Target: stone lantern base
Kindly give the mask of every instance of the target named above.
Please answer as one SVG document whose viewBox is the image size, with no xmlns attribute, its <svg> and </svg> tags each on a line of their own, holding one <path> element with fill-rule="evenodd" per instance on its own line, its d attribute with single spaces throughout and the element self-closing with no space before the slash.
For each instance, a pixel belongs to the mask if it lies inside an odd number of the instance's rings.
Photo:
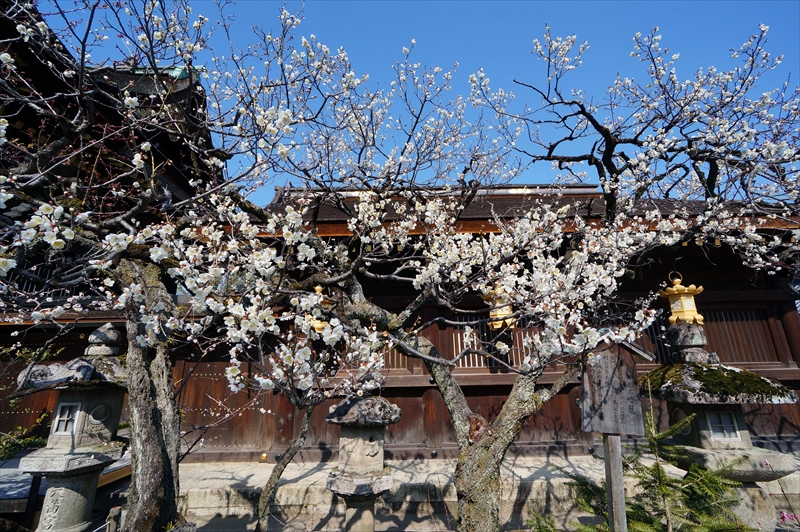
<svg viewBox="0 0 800 532">
<path fill-rule="evenodd" d="M 121 458 L 125 447 L 117 441 L 110 444 L 82 452 L 69 451 L 65 453 L 63 449 L 55 448 L 47 448 L 36 451 L 23 458 L 20 462 L 20 469 L 31 474 L 45 477 L 49 485 L 45 498 L 37 531 L 58 532 L 83 532 L 89 529 L 96 490 L 100 474 L 104 468 Z"/>
</svg>

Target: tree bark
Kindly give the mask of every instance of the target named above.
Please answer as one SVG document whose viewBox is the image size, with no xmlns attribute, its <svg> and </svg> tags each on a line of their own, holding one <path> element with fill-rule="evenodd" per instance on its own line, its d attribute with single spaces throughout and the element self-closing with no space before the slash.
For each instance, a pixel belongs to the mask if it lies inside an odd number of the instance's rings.
<svg viewBox="0 0 800 532">
<path fill-rule="evenodd" d="M 179 494 L 178 465 L 180 437 L 179 422 L 170 362 L 165 337 L 157 336 L 147 330 L 139 318 L 138 302 L 131 302 L 126 309 L 127 318 L 126 323 L 128 346 L 126 366 L 128 379 L 128 398 L 131 426 L 130 441 L 132 465 L 131 483 L 123 532 L 162 532 L 170 523 L 177 524 L 180 520 L 177 510 L 177 498 Z M 172 306 L 172 300 L 160 282 L 158 268 L 123 260 L 118 269 L 119 276 L 130 286 L 135 283 L 142 286 L 145 297 L 144 304 L 149 308 L 158 308 L 159 303 L 164 304 L 167 312 Z M 143 347 L 136 338 L 151 336 L 153 347 Z"/>
<path fill-rule="evenodd" d="M 525 421 L 531 416 L 541 410 L 542 405 L 556 395 L 579 371 L 579 365 L 568 365 L 564 372 L 550 388 L 537 391 L 535 385 L 544 369 L 518 377 L 506 402 L 495 420 L 489 424 L 480 416 L 472 413 L 471 433 L 467 448 L 460 452 L 454 477 L 454 483 L 458 498 L 458 531 L 463 532 L 501 531 L 500 514 L 500 468 L 506 452 L 520 432 Z"/>
<path fill-rule="evenodd" d="M 457 530 L 461 532 L 484 532 L 501 530 L 500 515 L 500 468 L 506 452 L 521 430 L 526 420 L 541 409 L 542 405 L 556 395 L 579 371 L 579 365 L 570 365 L 549 389 L 536 390 L 535 385 L 545 368 L 518 377 L 503 407 L 495 420 L 489 424 L 482 416 L 471 412 L 461 389 L 448 367 L 425 359 L 425 364 L 433 377 L 451 416 L 458 446 L 459 453 L 454 479 L 458 500 Z M 407 346 L 430 357 L 440 357 L 439 351 L 425 337 L 406 340 Z M 395 348 L 403 353 L 405 346 L 401 343 Z"/>
<path fill-rule="evenodd" d="M 288 448 L 284 451 L 274 467 L 268 480 L 261 492 L 258 509 L 259 522 L 258 529 L 262 532 L 267 532 L 270 514 L 270 509 L 273 505 L 279 482 L 283 472 L 303 445 L 304 445 L 311 418 L 315 405 L 310 405 L 304 408 L 304 415 L 300 431 L 297 437 L 292 440 Z"/>
</svg>

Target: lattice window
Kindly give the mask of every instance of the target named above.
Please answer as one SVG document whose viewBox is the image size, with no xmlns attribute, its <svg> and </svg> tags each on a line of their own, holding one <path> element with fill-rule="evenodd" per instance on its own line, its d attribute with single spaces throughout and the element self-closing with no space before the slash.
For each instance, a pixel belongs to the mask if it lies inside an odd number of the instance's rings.
<svg viewBox="0 0 800 532">
<path fill-rule="evenodd" d="M 408 358 L 394 349 L 383 350 L 384 362 L 384 367 L 387 369 L 407 369 L 408 363 Z"/>
<path fill-rule="evenodd" d="M 53 425 L 54 427 L 53 434 L 74 434 L 77 419 L 80 407 L 80 403 L 61 403 L 58 407 L 57 415 Z"/>
<path fill-rule="evenodd" d="M 516 327 L 506 333 L 510 335 L 510 341 L 504 341 L 511 346 L 509 352 L 502 356 L 498 353 L 493 354 L 509 365 L 518 367 L 525 355 L 523 347 L 523 340 L 525 336 L 530 334 L 534 329 L 526 325 L 524 321 L 518 323 Z M 453 320 L 465 324 L 453 327 L 453 351 L 452 356 L 456 356 L 466 348 L 465 338 L 467 323 L 486 317 L 486 315 L 470 314 L 456 316 Z M 470 353 L 458 361 L 456 368 L 480 368 L 501 369 L 504 365 L 490 358 L 486 359 L 477 353 Z M 489 342 L 496 340 L 499 333 L 493 330 L 485 323 L 472 326 L 474 336 L 479 340 Z"/>
<path fill-rule="evenodd" d="M 705 319 L 704 329 L 708 340 L 707 350 L 718 354 L 722 363 L 742 363 L 775 362 L 779 361 L 774 342 L 768 325 L 769 309 L 759 308 L 725 308 L 709 309 L 700 310 Z M 667 315 L 662 314 L 636 341 L 639 346 L 656 355 L 657 363 L 666 364 L 671 360 L 671 351 L 665 337 L 669 324 Z M 505 360 L 511 365 L 518 365 L 524 357 L 522 342 L 524 335 L 531 330 L 522 323 L 511 331 L 511 348 Z M 469 354 L 457 362 L 457 368 L 499 368 L 503 365 L 490 359 L 486 361 L 483 357 L 477 354 Z M 460 325 L 453 328 L 453 357 L 465 348 L 464 336 L 467 325 Z M 492 341 L 496 333 L 484 323 L 473 326 L 473 333 L 479 340 Z M 488 317 L 483 314 L 474 314 L 458 315 L 452 320 L 465 323 Z"/>
<path fill-rule="evenodd" d="M 768 325 L 768 310 L 761 308 L 718 308 L 700 310 L 704 317 L 704 328 L 708 342 L 706 349 L 719 355 L 721 362 L 728 363 L 775 362 L 779 361 Z M 635 342 L 646 350 L 656 354 L 658 362 L 664 364 L 670 360 L 670 349 L 665 340 L 666 329 L 669 325 L 667 316 L 661 315 Z"/>
<path fill-rule="evenodd" d="M 721 440 L 741 440 L 741 438 L 735 416 L 733 412 L 728 410 L 724 411 L 716 411 L 706 412 L 706 416 L 712 439 Z"/>
</svg>

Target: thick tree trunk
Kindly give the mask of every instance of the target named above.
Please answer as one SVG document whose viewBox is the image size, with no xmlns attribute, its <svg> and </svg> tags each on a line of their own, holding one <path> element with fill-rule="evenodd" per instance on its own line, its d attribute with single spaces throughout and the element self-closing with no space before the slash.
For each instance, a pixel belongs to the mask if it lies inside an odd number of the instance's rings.
<svg viewBox="0 0 800 532">
<path fill-rule="evenodd" d="M 570 365 L 550 388 L 536 391 L 535 384 L 541 375 L 540 371 L 518 377 L 506 402 L 495 420 L 489 424 L 480 416 L 472 413 L 469 417 L 471 423 L 468 447 L 460 452 L 454 478 L 458 499 L 458 531 L 465 532 L 499 531 L 501 527 L 500 516 L 500 468 L 506 452 L 520 432 L 525 421 L 531 416 L 541 410 L 542 405 L 557 394 L 579 370 L 579 365 Z"/>
<path fill-rule="evenodd" d="M 565 371 L 550 388 L 536 391 L 535 385 L 543 369 L 517 378 L 506 402 L 495 420 L 491 423 L 469 409 L 463 392 L 448 367 L 425 359 L 425 364 L 435 381 L 451 416 L 459 450 L 459 456 L 454 477 L 454 482 L 458 498 L 458 532 L 483 532 L 500 530 L 500 468 L 506 452 L 521 430 L 525 421 L 541 409 L 542 405 L 558 393 L 579 370 L 579 365 L 569 365 Z M 412 355 L 405 346 L 430 357 L 440 357 L 439 353 L 430 341 L 424 338 L 413 338 L 395 347 L 401 352 Z"/>
<path fill-rule="evenodd" d="M 129 342 L 127 356 L 128 394 L 131 428 L 130 442 L 132 463 L 131 483 L 126 517 L 123 530 L 133 532 L 145 531 L 162 532 L 167 524 L 176 522 L 177 516 L 176 498 L 179 492 L 177 465 L 179 428 L 177 423 L 171 372 L 164 368 L 169 365 L 165 349 L 159 347 L 154 354 L 152 349 L 143 349 L 133 340 L 139 332 L 139 325 L 129 320 L 127 326 Z"/>
<path fill-rule="evenodd" d="M 148 331 L 138 318 L 138 301 L 128 305 L 126 323 L 128 343 L 127 361 L 128 393 L 131 426 L 130 439 L 132 462 L 131 483 L 123 532 L 162 532 L 169 523 L 177 524 L 180 519 L 177 510 L 177 497 L 179 493 L 178 462 L 180 439 L 179 422 L 170 362 L 166 345 L 166 338 Z M 171 298 L 159 281 L 159 271 L 154 267 L 123 260 L 117 272 L 127 285 L 138 284 L 142 286 L 145 298 L 144 303 L 149 308 L 158 308 L 161 302 L 167 310 L 173 307 Z M 142 347 L 136 337 L 150 337 L 153 347 Z"/>
<path fill-rule="evenodd" d="M 465 453 L 460 456 L 454 476 L 454 482 L 458 498 L 458 531 L 500 531 L 500 501 L 501 497 L 500 482 L 500 466 L 503 458 L 496 455 L 498 448 L 489 441 L 476 444 Z"/>
<path fill-rule="evenodd" d="M 282 453 L 280 458 L 274 467 L 268 480 L 261 492 L 259 500 L 258 514 L 259 518 L 259 530 L 262 532 L 267 532 L 270 515 L 270 509 L 273 505 L 279 482 L 284 471 L 305 442 L 311 418 L 315 405 L 309 405 L 304 410 L 304 415 L 300 431 L 297 437 L 292 440 L 288 448 Z"/>
<path fill-rule="evenodd" d="M 558 393 L 579 370 L 579 364 L 569 364 L 564 372 L 550 388 L 536 391 L 535 385 L 544 370 L 543 366 L 536 371 L 518 377 L 502 409 L 492 423 L 471 411 L 462 390 L 447 364 L 437 362 L 441 355 L 431 341 L 422 336 L 407 337 L 393 346 L 405 356 L 422 358 L 442 397 L 451 417 L 459 454 L 454 480 L 458 498 L 458 531 L 463 532 L 500 531 L 500 468 L 506 452 L 520 432 L 525 421 L 541 409 L 542 405 Z M 359 284 L 354 282 L 347 287 L 354 303 L 350 317 L 361 320 L 364 316 L 394 333 L 407 318 L 398 319 L 365 300 Z"/>
</svg>

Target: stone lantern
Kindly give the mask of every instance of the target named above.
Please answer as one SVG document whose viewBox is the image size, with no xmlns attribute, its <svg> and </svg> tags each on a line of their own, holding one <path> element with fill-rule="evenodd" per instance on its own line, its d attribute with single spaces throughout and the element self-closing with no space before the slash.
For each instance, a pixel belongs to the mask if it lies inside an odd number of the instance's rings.
<svg viewBox="0 0 800 532">
<path fill-rule="evenodd" d="M 44 476 L 49 484 L 37 531 L 70 532 L 83 532 L 91 526 L 91 515 L 98 479 L 103 469 L 120 458 L 124 451 L 124 443 L 115 440 L 125 393 L 125 376 L 119 361 L 113 355 L 118 354 L 121 335 L 109 322 L 92 333 L 84 356 L 64 364 L 36 365 L 27 369 L 19 376 L 20 395 L 45 390 L 58 390 L 58 399 L 46 447 L 29 454 L 20 461 L 20 470 L 36 476 Z"/>
<path fill-rule="evenodd" d="M 676 423 L 693 414 L 694 418 L 684 431 L 674 437 L 674 443 L 683 447 L 683 456 L 677 465 L 686 470 L 693 464 L 705 469 L 716 469 L 724 464 L 735 464 L 720 471 L 719 475 L 743 483 L 736 491 L 742 502 L 731 509 L 747 524 L 759 523 L 765 530 L 773 530 L 777 524 L 776 509 L 768 496 L 755 482 L 771 481 L 797 471 L 796 459 L 790 455 L 764 449 L 753 447 L 741 405 L 796 403 L 796 395 L 787 387 L 746 370 L 720 364 L 718 356 L 705 350 L 707 342 L 702 319 L 694 304 L 694 295 L 702 292 L 702 287 L 681 287 L 679 278 L 673 279 L 674 287 L 661 292 L 662 296 L 669 297 L 673 311 L 666 337 L 674 358 L 671 363 L 657 368 L 640 379 L 640 390 L 644 396 L 651 392 L 653 397 L 666 401 L 671 423 Z"/>
<path fill-rule="evenodd" d="M 398 422 L 401 418 L 402 412 L 398 407 L 379 397 L 366 397 L 344 400 L 334 407 L 325 420 L 329 423 L 341 425 L 339 449 L 339 467 L 329 474 L 326 487 L 346 500 L 346 530 L 353 532 L 372 532 L 374 528 L 374 502 L 378 495 L 391 489 L 393 482 L 391 470 L 384 466 L 384 435 L 386 426 Z"/>
</svg>

